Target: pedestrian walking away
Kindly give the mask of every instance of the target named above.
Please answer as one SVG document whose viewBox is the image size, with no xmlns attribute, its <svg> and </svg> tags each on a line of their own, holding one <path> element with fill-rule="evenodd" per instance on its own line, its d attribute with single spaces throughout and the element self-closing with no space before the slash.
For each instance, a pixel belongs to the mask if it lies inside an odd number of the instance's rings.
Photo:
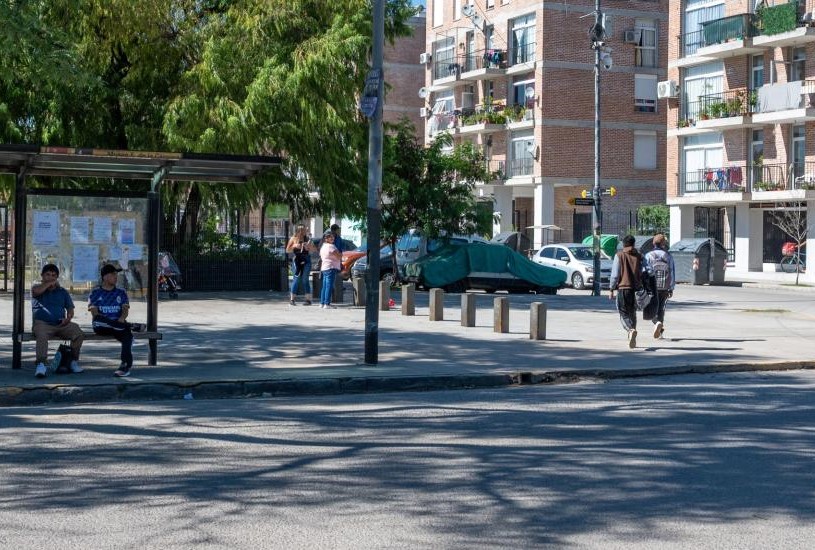
<svg viewBox="0 0 815 550">
<path fill-rule="evenodd" d="M 47 365 L 48 343 L 49 339 L 54 336 L 70 340 L 72 359 L 70 365 L 71 372 L 76 373 L 84 372 L 79 363 L 81 347 L 84 339 L 84 334 L 78 325 L 72 321 L 75 309 L 73 300 L 67 290 L 60 286 L 58 281 L 59 273 L 58 267 L 53 264 L 45 264 L 41 271 L 41 282 L 32 286 L 31 293 L 32 314 L 33 324 L 32 329 L 36 342 L 36 358 L 35 377 L 40 378 L 46 377 L 48 371 Z"/>
<path fill-rule="evenodd" d="M 653 336 L 657 339 L 661 339 L 665 330 L 664 319 L 667 302 L 673 295 L 675 287 L 675 265 L 674 260 L 668 249 L 667 241 L 665 235 L 658 232 L 653 238 L 654 248 L 643 256 L 643 266 L 649 277 L 653 287 L 655 304 L 654 315 L 652 319 L 654 326 Z"/>
<path fill-rule="evenodd" d="M 129 301 L 126 291 L 116 286 L 118 275 L 121 269 L 107 263 L 101 269 L 101 284 L 92 291 L 89 297 L 88 308 L 93 318 L 92 325 L 94 333 L 113 337 L 121 343 L 120 364 L 119 368 L 114 372 L 114 376 L 121 377 L 129 377 L 133 364 L 132 349 L 133 331 L 139 332 L 145 329 L 144 324 L 130 323 L 126 322 L 129 312 Z"/>
<path fill-rule="evenodd" d="M 341 270 L 341 254 L 334 244 L 335 236 L 330 230 L 323 235 L 323 243 L 320 249 L 321 265 L 321 287 L 320 300 L 321 308 L 326 309 L 333 309 L 336 307 L 331 304 L 334 282 L 336 275 Z"/>
<path fill-rule="evenodd" d="M 620 317 L 621 323 L 627 334 L 629 348 L 636 348 L 637 326 L 637 314 L 636 291 L 642 289 L 642 275 L 643 267 L 641 254 L 635 247 L 635 238 L 627 234 L 623 239 L 623 248 L 615 254 L 610 278 L 610 299 L 615 299 L 616 291 L 616 306 Z"/>
<path fill-rule="evenodd" d="M 290 296 L 290 305 L 296 306 L 296 296 L 302 292 L 304 295 L 304 305 L 311 305 L 311 291 L 309 279 L 312 267 L 310 253 L 316 251 L 316 247 L 312 243 L 305 226 L 299 225 L 287 244 L 286 248 L 286 252 L 292 254 L 292 266 L 293 278 Z"/>
</svg>

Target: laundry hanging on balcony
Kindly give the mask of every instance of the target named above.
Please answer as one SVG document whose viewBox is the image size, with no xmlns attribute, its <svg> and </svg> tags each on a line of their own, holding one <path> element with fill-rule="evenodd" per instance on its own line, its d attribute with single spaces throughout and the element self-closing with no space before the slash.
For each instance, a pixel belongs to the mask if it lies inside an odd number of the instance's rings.
<svg viewBox="0 0 815 550">
<path fill-rule="evenodd" d="M 727 167 L 716 169 L 706 169 L 704 175 L 704 180 L 706 184 L 707 190 L 718 190 L 723 191 L 742 187 L 742 171 L 741 167 Z"/>
</svg>

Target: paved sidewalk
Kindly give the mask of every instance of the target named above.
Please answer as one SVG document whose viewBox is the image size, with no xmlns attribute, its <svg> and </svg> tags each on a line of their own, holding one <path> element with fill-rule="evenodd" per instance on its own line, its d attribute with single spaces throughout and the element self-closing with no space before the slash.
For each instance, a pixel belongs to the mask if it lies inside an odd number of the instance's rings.
<svg viewBox="0 0 815 550">
<path fill-rule="evenodd" d="M 764 368 L 809 368 L 815 366 L 815 313 L 813 288 L 793 288 L 776 284 L 770 288 L 742 286 L 698 287 L 681 285 L 669 305 L 664 340 L 653 340 L 651 323 L 641 322 L 637 349 L 629 350 L 612 301 L 567 289 L 555 296 L 508 295 L 511 305 L 509 334 L 495 334 L 492 329 L 492 307 L 494 296 L 479 294 L 476 328 L 460 327 L 460 295 L 446 296 L 444 322 L 429 322 L 426 293 L 417 293 L 417 316 L 405 318 L 397 309 L 380 313 L 379 365 L 364 365 L 364 309 L 343 305 L 334 310 L 289 305 L 283 293 L 238 293 L 182 294 L 179 300 L 162 300 L 159 305 L 159 324 L 165 339 L 159 343 L 159 366 L 146 367 L 146 343 L 135 343 L 136 364 L 130 379 L 114 379 L 112 373 L 118 363 L 118 343 L 90 341 L 83 349 L 82 363 L 87 372 L 77 375 L 52 375 L 42 381 L 33 378 L 33 343 L 23 345 L 25 368 L 12 371 L 10 338 L 0 352 L 0 405 L 58 402 L 88 402 L 133 399 L 159 399 L 398 390 L 500 385 L 593 376 L 601 377 L 661 373 Z M 529 303 L 542 300 L 548 307 L 547 341 L 529 341 Z M 0 297 L 0 330 L 10 335 L 11 297 Z M 132 320 L 144 320 L 145 303 L 133 303 Z M 85 311 L 77 311 L 77 321 L 88 331 L 91 320 Z"/>
</svg>

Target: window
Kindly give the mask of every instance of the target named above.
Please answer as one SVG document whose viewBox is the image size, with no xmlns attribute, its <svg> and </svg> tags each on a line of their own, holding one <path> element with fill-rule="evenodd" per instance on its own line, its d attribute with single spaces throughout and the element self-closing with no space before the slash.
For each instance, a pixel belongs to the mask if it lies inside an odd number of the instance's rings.
<svg viewBox="0 0 815 550">
<path fill-rule="evenodd" d="M 493 9 L 495 6 L 495 1 L 493 0 L 486 0 L 486 9 Z"/>
<path fill-rule="evenodd" d="M 753 130 L 751 134 L 751 152 L 750 160 L 753 172 L 752 181 L 757 182 L 762 181 L 763 177 L 763 166 L 764 138 L 764 134 L 763 130 L 759 129 L 757 130 Z"/>
<path fill-rule="evenodd" d="M 635 101 L 634 99 L 635 110 L 641 112 L 656 112 L 657 94 L 657 75 L 634 75 L 635 83 Z"/>
<path fill-rule="evenodd" d="M 657 133 L 654 131 L 634 131 L 634 169 L 652 170 L 657 168 L 657 164 Z"/>
<path fill-rule="evenodd" d="M 764 83 L 764 54 L 758 54 L 753 56 L 752 55 L 751 66 L 751 85 L 753 90 L 760 88 Z"/>
<path fill-rule="evenodd" d="M 791 50 L 790 54 L 789 81 L 792 82 L 803 80 L 805 79 L 806 53 L 806 47 L 796 47 Z"/>
<path fill-rule="evenodd" d="M 534 167 L 534 154 L 536 145 L 532 132 L 520 132 L 513 135 L 510 146 L 510 177 L 533 175 Z"/>
<path fill-rule="evenodd" d="M 792 157 L 790 160 L 792 162 L 793 166 L 794 177 L 799 177 L 804 175 L 805 155 L 805 150 L 806 146 L 805 141 L 805 126 L 801 124 L 792 126 L 791 138 L 792 136 L 792 149 L 791 147 Z"/>
<path fill-rule="evenodd" d="M 683 157 L 684 175 L 684 181 L 680 180 L 680 184 L 684 187 L 679 191 L 683 194 L 687 192 L 698 192 L 706 190 L 705 181 L 705 175 L 706 169 L 716 169 L 722 167 L 724 153 L 722 133 L 711 133 L 684 137 Z"/>
<path fill-rule="evenodd" d="M 527 90 L 531 88 L 534 93 L 535 83 L 534 79 L 526 79 L 521 81 L 517 81 L 513 83 L 513 104 L 527 107 L 531 104 L 534 105 L 534 94 L 532 95 L 532 99 L 528 100 L 527 95 Z"/>
<path fill-rule="evenodd" d="M 683 49 L 682 56 L 693 55 L 698 49 L 704 45 L 702 29 L 702 23 L 723 18 L 725 14 L 725 6 L 724 2 L 720 1 L 714 3 L 709 0 L 686 0 L 686 3 L 682 41 Z"/>
<path fill-rule="evenodd" d="M 714 62 L 687 68 L 685 72 L 682 94 L 681 93 L 685 118 L 698 120 L 702 106 L 709 102 L 703 97 L 709 94 L 719 98 L 723 90 L 723 75 L 724 71 L 722 62 Z"/>
<path fill-rule="evenodd" d="M 557 247 L 547 247 L 546 249 L 545 247 L 541 253 L 541 257 L 547 258 L 554 259 L 556 255 L 557 251 Z"/>
<path fill-rule="evenodd" d="M 433 9 L 433 25 L 434 27 L 442 25 L 444 21 L 443 12 L 444 0 L 434 0 L 432 5 Z"/>
<path fill-rule="evenodd" d="M 487 25 L 484 29 L 485 49 L 494 49 L 494 25 Z"/>
<path fill-rule="evenodd" d="M 512 63 L 516 64 L 530 62 L 534 60 L 535 48 L 535 14 L 528 14 L 512 21 L 512 31 L 511 35 L 512 51 Z"/>
<path fill-rule="evenodd" d="M 635 65 L 642 67 L 657 67 L 656 32 L 656 26 L 654 20 L 643 20 L 637 19 L 635 23 L 635 30 L 639 31 L 640 37 L 639 43 L 635 47 Z"/>
<path fill-rule="evenodd" d="M 458 69 L 458 65 L 455 54 L 455 39 L 452 37 L 447 37 L 433 43 L 434 77 L 434 79 L 438 79 L 445 78 L 449 76 L 455 76 Z"/>
<path fill-rule="evenodd" d="M 461 18 L 462 16 L 461 10 L 462 8 L 462 4 L 461 0 L 454 0 L 453 7 L 453 20 L 457 20 Z"/>
</svg>

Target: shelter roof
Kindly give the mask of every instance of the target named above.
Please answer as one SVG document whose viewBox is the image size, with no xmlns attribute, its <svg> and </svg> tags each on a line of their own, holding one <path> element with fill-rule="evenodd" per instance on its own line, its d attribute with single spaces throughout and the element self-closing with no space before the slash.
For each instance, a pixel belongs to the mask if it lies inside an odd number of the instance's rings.
<svg viewBox="0 0 815 550">
<path fill-rule="evenodd" d="M 265 170 L 277 167 L 282 163 L 280 157 L 160 152 L 25 145 L 0 145 L 0 173 L 17 173 L 24 167 L 27 176 L 63 176 L 138 179 L 150 180 L 162 169 L 166 170 L 164 180 L 183 181 L 243 183 Z"/>
</svg>

